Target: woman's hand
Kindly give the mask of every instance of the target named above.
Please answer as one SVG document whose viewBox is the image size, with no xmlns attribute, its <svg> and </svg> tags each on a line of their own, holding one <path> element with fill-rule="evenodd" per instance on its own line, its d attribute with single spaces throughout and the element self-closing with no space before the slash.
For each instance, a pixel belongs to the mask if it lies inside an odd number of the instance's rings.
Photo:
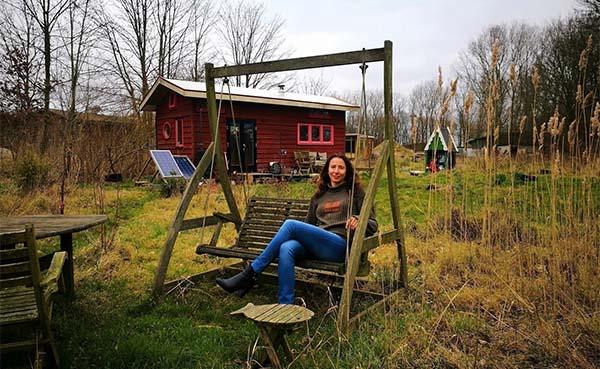
<svg viewBox="0 0 600 369">
<path fill-rule="evenodd" d="M 358 224 L 358 218 L 359 217 L 353 216 L 347 220 L 346 224 L 346 228 L 351 230 L 355 230 Z"/>
</svg>

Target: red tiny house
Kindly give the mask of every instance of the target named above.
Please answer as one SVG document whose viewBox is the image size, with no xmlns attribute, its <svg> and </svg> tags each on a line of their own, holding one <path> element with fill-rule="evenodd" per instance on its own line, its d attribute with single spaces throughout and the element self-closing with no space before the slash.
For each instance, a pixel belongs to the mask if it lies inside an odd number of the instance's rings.
<svg viewBox="0 0 600 369">
<path fill-rule="evenodd" d="M 334 98 L 231 87 L 231 101 L 228 94 L 224 93 L 219 122 L 220 139 L 229 164 L 229 170 L 241 172 L 267 171 L 271 162 L 278 162 L 282 167 L 295 168 L 294 151 L 309 151 L 333 153 L 340 153 L 345 151 L 345 123 L 346 111 L 357 110 L 359 107 Z M 212 140 L 206 105 L 206 95 L 204 83 L 170 80 L 159 78 L 144 99 L 142 103 L 142 111 L 156 111 L 155 121 L 156 149 L 169 149 L 173 154 L 186 155 L 196 164 Z M 233 114 L 229 105 L 233 104 Z M 222 98 L 217 92 L 217 99 Z"/>
</svg>

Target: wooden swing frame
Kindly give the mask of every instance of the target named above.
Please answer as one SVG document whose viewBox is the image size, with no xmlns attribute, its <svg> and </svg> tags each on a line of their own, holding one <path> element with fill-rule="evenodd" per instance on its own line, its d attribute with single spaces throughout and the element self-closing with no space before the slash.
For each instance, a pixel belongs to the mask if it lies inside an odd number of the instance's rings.
<svg viewBox="0 0 600 369">
<path fill-rule="evenodd" d="M 242 220 L 231 187 L 223 155 L 218 154 L 222 152 L 217 119 L 217 105 L 215 87 L 215 79 L 243 75 L 289 71 L 374 62 L 383 62 L 384 110 L 385 140 L 382 145 L 382 150 L 367 187 L 359 218 L 346 268 L 338 315 L 338 329 L 345 334 L 349 333 L 350 325 L 350 305 L 363 250 L 368 218 L 376 193 L 379 182 L 385 167 L 387 174 L 390 205 L 394 229 L 388 235 L 384 241 L 380 235 L 380 242 L 396 242 L 400 269 L 398 285 L 405 287 L 407 283 L 407 265 L 403 231 L 398 203 L 395 172 L 394 151 L 395 146 L 392 123 L 392 41 L 385 40 L 383 48 L 356 51 L 297 58 L 233 66 L 215 67 L 210 63 L 205 63 L 205 72 L 208 112 L 212 141 L 198 164 L 194 173 L 187 186 L 168 231 L 153 284 L 153 296 L 158 297 L 163 294 L 166 274 L 176 239 L 180 231 L 215 225 L 221 227 L 223 216 L 235 224 L 238 231 Z M 213 152 L 217 153 L 214 157 L 214 163 L 230 213 L 191 219 L 184 219 L 186 212 L 203 175 L 213 159 Z M 216 245 L 217 240 L 211 240 L 212 246 Z"/>
</svg>

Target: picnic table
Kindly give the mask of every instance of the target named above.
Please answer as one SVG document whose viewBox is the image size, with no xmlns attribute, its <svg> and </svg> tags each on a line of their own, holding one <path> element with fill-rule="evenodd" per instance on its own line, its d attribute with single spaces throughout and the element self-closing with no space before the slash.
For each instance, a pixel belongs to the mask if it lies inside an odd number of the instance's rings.
<svg viewBox="0 0 600 369">
<path fill-rule="evenodd" d="M 73 246 L 72 239 L 73 233 L 79 232 L 101 224 L 107 221 L 107 215 L 29 215 L 27 216 L 6 217 L 0 218 L 0 233 L 14 232 L 24 229 L 26 224 L 33 224 L 35 231 L 35 239 L 42 239 L 56 236 L 60 236 L 60 249 L 67 252 L 67 258 L 65 262 L 63 271 L 64 275 L 66 293 L 71 296 L 74 296 Z"/>
</svg>

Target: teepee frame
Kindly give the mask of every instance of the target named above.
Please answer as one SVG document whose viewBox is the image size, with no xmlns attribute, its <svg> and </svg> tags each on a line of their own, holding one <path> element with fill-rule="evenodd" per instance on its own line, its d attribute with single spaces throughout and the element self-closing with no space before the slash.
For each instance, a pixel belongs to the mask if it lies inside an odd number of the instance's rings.
<svg viewBox="0 0 600 369">
<path fill-rule="evenodd" d="M 396 243 L 400 265 L 399 285 L 407 286 L 407 266 L 403 232 L 396 185 L 394 151 L 395 145 L 392 123 L 392 41 L 385 41 L 383 48 L 355 51 L 234 66 L 215 67 L 210 63 L 205 63 L 205 73 L 209 122 L 213 141 L 201 159 L 185 191 L 167 235 L 153 284 L 153 296 L 162 295 L 167 270 L 175 242 L 180 231 L 217 224 L 217 219 L 213 216 L 184 220 L 185 214 L 202 177 L 213 158 L 213 151 L 217 153 L 214 157 L 215 165 L 226 201 L 230 211 L 228 215 L 237 224 L 241 224 L 241 217 L 231 187 L 221 147 L 220 136 L 218 130 L 215 79 L 243 75 L 257 74 L 376 62 L 383 61 L 384 111 L 385 139 L 380 157 L 373 171 L 371 179 L 366 189 L 365 198 L 352 244 L 353 244 L 346 271 L 338 316 L 338 324 L 341 332 L 349 332 L 350 305 L 367 225 L 368 217 L 384 167 L 387 171 L 389 197 L 394 229 L 394 239 Z"/>
</svg>

